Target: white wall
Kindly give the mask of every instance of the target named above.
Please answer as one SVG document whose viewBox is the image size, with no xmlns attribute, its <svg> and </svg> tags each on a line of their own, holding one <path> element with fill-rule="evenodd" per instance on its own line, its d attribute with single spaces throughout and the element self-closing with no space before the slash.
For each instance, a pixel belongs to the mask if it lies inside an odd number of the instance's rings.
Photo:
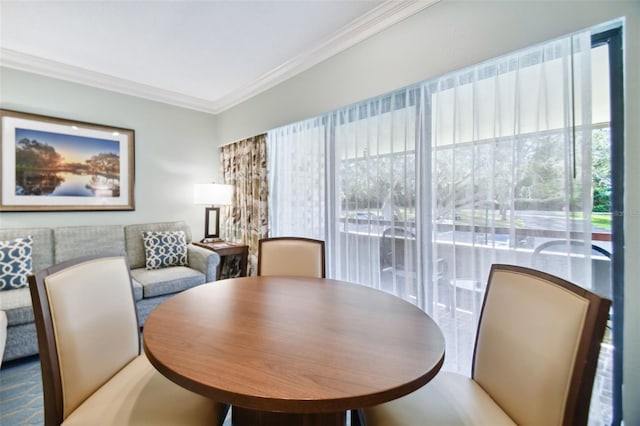
<svg viewBox="0 0 640 426">
<path fill-rule="evenodd" d="M 629 14 L 628 22 L 638 18 L 640 2 L 608 0 L 602 1 L 580 0 L 565 1 L 525 0 L 497 1 L 472 1 L 442 0 L 434 5 L 377 35 L 372 37 L 295 77 L 219 115 L 218 139 L 221 145 L 261 133 L 276 127 L 310 117 L 486 60 L 525 47 Z"/>
<path fill-rule="evenodd" d="M 174 220 L 186 220 L 191 225 L 194 238 L 202 238 L 204 227 L 204 206 L 193 205 L 193 184 L 210 182 L 219 175 L 219 157 L 215 139 L 215 117 L 211 115 L 90 87 L 6 68 L 0 68 L 0 108 L 127 128 L 135 130 L 135 211 L 61 212 L 0 212 L 0 227 L 61 226 L 104 224 L 122 224 Z"/>
<path fill-rule="evenodd" d="M 625 229 L 626 249 L 624 381 L 624 415 L 626 425 L 640 425 L 640 352 L 640 335 L 636 326 L 640 323 L 640 310 L 636 306 L 640 298 L 640 284 L 636 278 L 640 275 L 640 184 L 640 118 L 640 1 L 602 1 L 536 1 L 518 0 L 489 2 L 480 0 L 472 1 L 443 0 L 437 4 L 344 52 L 218 116 L 218 141 L 221 145 L 266 131 L 270 129 L 316 115 L 512 51 L 620 17 L 626 17 L 625 38 L 625 125 L 626 129 L 625 182 Z"/>
</svg>

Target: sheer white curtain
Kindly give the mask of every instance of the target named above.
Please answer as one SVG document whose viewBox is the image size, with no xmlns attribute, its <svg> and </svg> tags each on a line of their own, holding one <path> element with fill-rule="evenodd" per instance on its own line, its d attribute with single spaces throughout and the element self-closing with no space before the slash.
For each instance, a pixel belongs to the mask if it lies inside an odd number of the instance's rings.
<svg viewBox="0 0 640 426">
<path fill-rule="evenodd" d="M 469 373 L 479 312 L 491 263 L 506 263 L 531 266 L 565 277 L 588 288 L 593 288 L 591 236 L 591 49 L 589 31 L 539 45 L 330 113 L 324 116 L 269 132 L 272 235 L 307 235 L 327 241 L 327 275 L 391 292 L 421 307 L 437 320 L 447 343 L 444 369 Z M 596 403 L 592 405 L 592 425 L 605 417 Z M 549 241 L 559 241 L 551 251 L 538 248 Z M 597 389 L 593 401 L 601 397 L 607 390 Z"/>
<path fill-rule="evenodd" d="M 324 116 L 275 129 L 268 133 L 268 161 L 270 188 L 270 236 L 296 235 L 324 239 L 327 247 L 327 276 L 387 290 L 417 303 L 422 287 L 418 287 L 417 270 L 422 268 L 417 256 L 418 248 L 416 236 L 416 177 L 419 173 L 416 158 L 420 127 L 418 118 L 420 90 L 414 87 L 338 110 Z M 387 245 L 381 245 L 383 234 Z M 419 302 L 424 307 L 424 298 Z"/>
<path fill-rule="evenodd" d="M 326 173 L 326 155 L 325 116 L 300 122 L 269 131 L 267 137 L 267 164 L 269 179 L 269 236 L 296 236 L 320 239 L 325 239 L 326 195 L 325 177 Z"/>
<path fill-rule="evenodd" d="M 445 367 L 469 373 L 475 327 L 491 263 L 507 263 L 538 267 L 590 287 L 591 257 L 591 116 L 589 63 L 591 47 L 589 32 L 579 35 L 550 42 L 448 75 L 424 85 L 425 97 L 430 104 L 431 126 L 427 142 L 431 146 L 433 171 L 431 183 L 433 226 L 433 260 L 442 271 L 439 282 L 433 282 L 433 312 L 447 334 L 448 354 Z M 538 253 L 535 248 L 548 241 L 558 241 L 552 252 Z M 579 241 L 580 245 L 569 244 L 573 240 Z"/>
<path fill-rule="evenodd" d="M 418 86 L 405 89 L 339 110 L 330 115 L 332 164 L 329 221 L 333 226 L 327 230 L 327 237 L 331 243 L 329 258 L 335 277 L 383 289 L 424 307 L 424 297 L 418 276 L 423 273 L 423 264 L 417 260 L 422 247 L 418 244 L 416 213 L 422 197 L 416 184 L 420 169 L 416 154 L 419 150 L 420 134 L 420 91 Z"/>
</svg>

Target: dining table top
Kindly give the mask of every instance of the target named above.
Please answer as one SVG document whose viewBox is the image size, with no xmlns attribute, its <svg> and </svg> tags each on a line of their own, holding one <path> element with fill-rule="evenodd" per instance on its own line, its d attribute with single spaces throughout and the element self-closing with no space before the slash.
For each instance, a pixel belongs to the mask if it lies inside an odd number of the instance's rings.
<svg viewBox="0 0 640 426">
<path fill-rule="evenodd" d="M 435 322 L 422 310 L 408 302 L 385 292 L 360 285 L 331 279 L 275 276 L 261 276 L 226 279 L 191 288 L 165 301 L 152 311 L 144 325 L 143 342 L 145 353 L 157 370 L 177 384 L 218 401 L 253 410 L 305 413 L 335 412 L 373 405 L 394 399 L 416 390 L 432 379 L 443 365 L 445 348 L 444 337 Z"/>
</svg>

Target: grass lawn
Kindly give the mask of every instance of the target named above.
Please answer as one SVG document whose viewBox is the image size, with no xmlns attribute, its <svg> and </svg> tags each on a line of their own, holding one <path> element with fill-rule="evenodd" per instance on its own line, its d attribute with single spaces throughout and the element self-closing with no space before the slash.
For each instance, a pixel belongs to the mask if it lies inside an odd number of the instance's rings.
<svg viewBox="0 0 640 426">
<path fill-rule="evenodd" d="M 456 210 L 456 217 L 455 224 L 466 225 L 474 224 L 480 226 L 486 224 L 498 227 L 507 227 L 511 225 L 509 219 L 503 220 L 501 215 L 496 211 L 489 211 L 487 217 L 484 209 L 461 209 Z M 605 213 L 593 212 L 591 215 L 591 225 L 605 231 L 611 231 L 612 223 L 612 217 L 610 213 Z M 372 209 L 360 211 L 351 211 L 347 212 L 347 217 L 352 218 L 370 219 L 374 220 L 383 218 L 383 213 L 382 209 Z M 411 221 L 415 219 L 415 209 L 402 209 L 398 208 L 394 213 L 397 220 L 404 220 Z M 573 220 L 582 220 L 583 216 L 582 212 L 573 212 Z M 563 216 L 565 212 L 545 212 L 549 216 Z M 522 220 L 517 219 L 515 225 L 516 229 L 523 226 Z"/>
<path fill-rule="evenodd" d="M 611 231 L 611 222 L 612 222 L 610 213 L 597 213 L 593 212 L 591 218 L 592 225 L 606 230 Z"/>
</svg>

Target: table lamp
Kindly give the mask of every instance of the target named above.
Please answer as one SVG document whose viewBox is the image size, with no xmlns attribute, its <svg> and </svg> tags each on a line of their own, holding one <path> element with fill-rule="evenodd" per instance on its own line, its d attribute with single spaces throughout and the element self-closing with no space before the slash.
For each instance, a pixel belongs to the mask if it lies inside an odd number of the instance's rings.
<svg viewBox="0 0 640 426">
<path fill-rule="evenodd" d="M 197 204 L 211 205 L 205 209 L 205 223 L 204 238 L 201 242 L 210 241 L 216 241 L 220 240 L 219 236 L 220 232 L 219 226 L 220 208 L 214 206 L 227 205 L 231 205 L 232 199 L 233 189 L 232 185 L 210 183 L 211 184 L 196 184 L 194 190 L 194 203 Z"/>
</svg>

